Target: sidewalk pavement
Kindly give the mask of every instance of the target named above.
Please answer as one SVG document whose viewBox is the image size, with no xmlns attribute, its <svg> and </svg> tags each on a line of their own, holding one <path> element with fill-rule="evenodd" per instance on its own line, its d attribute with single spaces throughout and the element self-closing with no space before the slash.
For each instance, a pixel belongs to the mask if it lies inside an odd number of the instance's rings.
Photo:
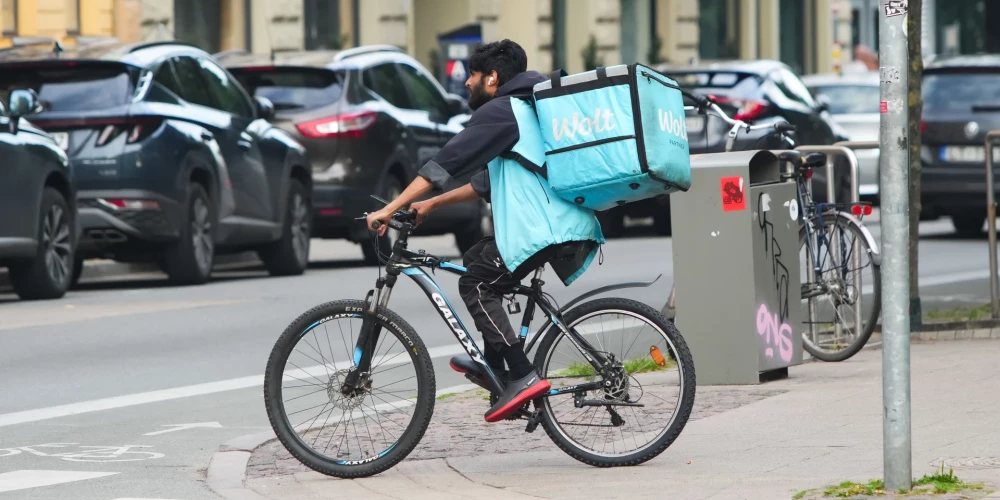
<svg viewBox="0 0 1000 500">
<path fill-rule="evenodd" d="M 208 470 L 208 485 L 228 499 L 282 500 L 340 498 L 544 498 L 577 500 L 582 498 L 789 499 L 797 492 L 851 480 L 861 482 L 882 477 L 882 424 L 881 349 L 866 349 L 843 363 L 808 363 L 790 369 L 790 378 L 756 386 L 698 387 L 695 412 L 677 441 L 660 456 L 638 467 L 604 469 L 587 466 L 560 452 L 540 427 L 534 434 L 524 434 L 524 422 L 483 423 L 482 415 L 487 403 L 473 391 L 438 401 L 429 430 L 412 454 L 394 468 L 374 477 L 356 480 L 330 478 L 304 468 L 267 434 L 238 439 L 216 453 Z M 911 351 L 913 477 L 932 474 L 942 461 L 966 482 L 986 482 L 1000 487 L 1000 358 L 1000 340 L 925 342 L 914 340 Z"/>
</svg>

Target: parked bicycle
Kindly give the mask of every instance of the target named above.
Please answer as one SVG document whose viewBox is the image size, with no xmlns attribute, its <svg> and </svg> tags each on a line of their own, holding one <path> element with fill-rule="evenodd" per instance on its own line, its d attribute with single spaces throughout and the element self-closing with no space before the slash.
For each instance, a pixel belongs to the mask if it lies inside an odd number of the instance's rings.
<svg viewBox="0 0 1000 500">
<path fill-rule="evenodd" d="M 880 257 L 875 239 L 861 221 L 872 209 L 870 203 L 817 203 L 813 200 L 810 185 L 812 169 L 826 165 L 826 155 L 822 153 L 801 154 L 795 151 L 786 151 L 779 154 L 779 160 L 794 166 L 783 178 L 796 181 L 798 203 L 801 208 L 800 231 L 800 259 L 801 299 L 808 312 L 803 331 L 803 346 L 810 355 L 823 361 L 834 362 L 848 359 L 861 350 L 871 337 L 881 311 L 880 284 Z M 731 152 L 740 132 L 771 130 L 757 140 L 777 135 L 781 143 L 790 150 L 796 146 L 794 140 L 787 134 L 796 128 L 786 122 L 752 125 L 729 117 L 710 98 L 688 95 L 697 105 L 684 108 L 706 114 L 710 112 L 732 126 L 727 136 L 726 151 Z M 672 308 L 676 291 L 672 289 L 667 305 Z M 864 270 L 870 266 L 870 274 L 864 277 Z"/>
<path fill-rule="evenodd" d="M 462 276 L 467 269 L 425 252 L 407 250 L 408 238 L 417 218 L 415 212 L 400 210 L 387 224 L 398 232 L 384 270 L 364 300 L 341 300 L 322 304 L 302 314 L 280 335 L 267 363 L 264 391 L 266 409 L 275 434 L 288 451 L 305 465 L 324 474 L 345 478 L 368 476 L 382 472 L 407 457 L 425 433 L 435 405 L 435 375 L 426 345 L 406 320 L 387 307 L 399 274 L 412 278 L 425 293 L 449 329 L 481 371 L 465 376 L 491 392 L 493 398 L 502 393 L 503 382 L 484 360 L 479 347 L 442 290 L 424 269 L 439 270 Z M 541 424 L 550 438 L 571 457 L 594 466 L 636 465 L 658 456 L 679 436 L 692 411 L 695 394 L 695 372 L 689 348 L 671 321 L 646 304 L 622 298 L 584 300 L 598 293 L 637 284 L 625 284 L 593 290 L 559 309 L 542 289 L 542 268 L 537 269 L 529 286 L 517 286 L 510 302 L 518 295 L 527 297 L 520 334 L 529 353 L 537 343 L 533 365 L 553 385 L 549 393 L 522 407 L 512 419 L 525 420 L 527 433 Z M 537 307 L 547 319 L 530 339 L 526 339 Z"/>
</svg>

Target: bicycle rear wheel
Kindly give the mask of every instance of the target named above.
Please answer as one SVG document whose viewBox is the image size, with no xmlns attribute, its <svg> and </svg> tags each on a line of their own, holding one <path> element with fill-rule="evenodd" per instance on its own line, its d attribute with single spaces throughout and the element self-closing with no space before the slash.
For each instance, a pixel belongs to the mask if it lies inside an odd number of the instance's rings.
<svg viewBox="0 0 1000 500">
<path fill-rule="evenodd" d="M 358 394 L 343 395 L 341 388 L 347 373 L 354 367 L 355 347 L 363 320 L 364 301 L 343 300 L 319 305 L 297 318 L 278 339 L 268 360 L 264 385 L 264 399 L 269 420 L 278 438 L 288 451 L 306 466 L 323 474 L 344 478 L 369 476 L 387 470 L 406 457 L 421 439 L 429 423 L 434 408 L 435 380 L 430 357 L 421 340 L 407 322 L 391 311 L 379 308 L 374 319 L 381 330 L 368 375 L 363 375 L 364 387 Z"/>
<path fill-rule="evenodd" d="M 804 225 L 800 230 L 800 273 L 802 284 L 802 304 L 806 311 L 813 310 L 813 319 L 807 314 L 803 326 L 803 346 L 810 355 L 823 361 L 837 362 L 849 359 L 863 348 L 870 338 L 881 310 L 880 267 L 876 262 L 872 248 L 859 225 L 843 213 L 827 213 L 822 216 L 822 228 L 816 215 L 809 220 L 815 229 L 811 235 L 810 248 L 806 244 L 807 233 Z M 820 273 L 809 280 L 809 273 L 818 260 Z M 825 237 L 817 239 L 818 233 Z"/>
<path fill-rule="evenodd" d="M 547 396 L 535 401 L 544 427 L 549 436 L 563 451 L 583 463 L 604 467 L 640 464 L 659 455 L 679 436 L 693 409 L 695 394 L 695 372 L 691 354 L 676 327 L 659 312 L 641 302 L 620 298 L 606 298 L 586 302 L 565 313 L 564 322 L 587 340 L 612 363 L 614 376 L 606 378 L 598 374 L 569 339 L 558 331 L 550 331 L 541 342 L 535 356 L 535 365 L 556 389 L 601 380 L 603 388 L 593 392 Z"/>
</svg>

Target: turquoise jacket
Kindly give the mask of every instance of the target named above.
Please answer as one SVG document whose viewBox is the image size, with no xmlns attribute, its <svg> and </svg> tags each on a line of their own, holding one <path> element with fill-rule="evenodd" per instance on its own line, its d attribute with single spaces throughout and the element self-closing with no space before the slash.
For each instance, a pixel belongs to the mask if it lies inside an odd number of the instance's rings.
<svg viewBox="0 0 1000 500">
<path fill-rule="evenodd" d="M 560 245 L 559 257 L 548 262 L 564 284 L 569 285 L 587 269 L 605 240 L 593 211 L 576 205 L 555 195 L 544 177 L 545 157 L 541 133 L 531 100 L 531 90 L 535 84 L 549 78 L 537 72 L 530 71 L 520 74 L 499 88 L 493 99 L 476 110 L 463 130 L 448 142 L 418 173 L 441 189 L 448 190 L 461 186 L 454 178 L 475 171 L 470 181 L 474 189 L 491 203 L 495 236 L 500 255 L 511 272 L 535 253 L 552 245 Z"/>
</svg>

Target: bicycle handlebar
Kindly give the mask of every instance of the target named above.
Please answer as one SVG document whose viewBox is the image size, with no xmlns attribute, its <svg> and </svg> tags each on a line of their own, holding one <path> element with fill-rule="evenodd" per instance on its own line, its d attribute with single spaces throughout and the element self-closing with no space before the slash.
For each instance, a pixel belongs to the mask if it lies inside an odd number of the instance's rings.
<svg viewBox="0 0 1000 500">
<path fill-rule="evenodd" d="M 714 100 L 709 97 L 687 92 L 682 90 L 683 94 L 697 104 L 694 106 L 684 106 L 685 111 L 695 110 L 701 114 L 711 111 L 725 122 L 733 127 L 727 135 L 726 153 L 731 151 L 738 133 L 740 129 L 744 129 L 748 132 L 756 130 L 772 129 L 774 132 L 779 134 L 794 147 L 794 141 L 785 135 L 788 132 L 795 132 L 797 127 L 785 121 L 770 124 L 760 125 L 750 125 L 744 121 L 735 119 L 728 116 L 717 104 Z"/>
</svg>

